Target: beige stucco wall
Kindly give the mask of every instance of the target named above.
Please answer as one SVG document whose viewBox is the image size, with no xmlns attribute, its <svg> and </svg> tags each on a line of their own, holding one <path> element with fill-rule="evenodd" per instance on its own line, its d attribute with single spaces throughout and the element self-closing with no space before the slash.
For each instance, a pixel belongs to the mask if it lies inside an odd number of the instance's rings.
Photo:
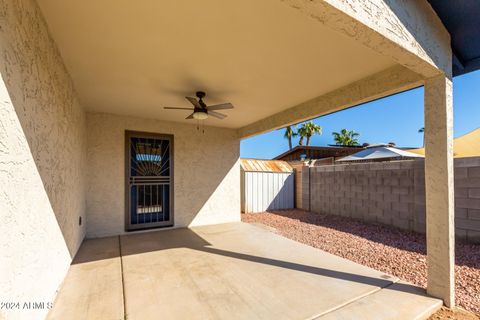
<svg viewBox="0 0 480 320">
<path fill-rule="evenodd" d="M 454 224 L 454 182 L 453 149 L 453 88 L 451 79 L 441 75 L 425 81 L 424 94 L 425 124 L 425 169 L 427 246 L 428 250 L 427 259 L 427 293 L 435 297 L 441 297 L 447 307 L 453 307 L 455 303 L 455 292 L 454 269 L 455 264 L 454 245 L 454 235 L 455 231 Z"/>
<path fill-rule="evenodd" d="M 197 130 L 196 126 L 163 121 L 120 116 L 101 113 L 87 113 L 88 147 L 88 179 L 87 208 L 88 216 L 87 237 L 98 237 L 125 233 L 124 217 L 125 159 L 124 150 L 125 130 L 139 131 L 174 135 L 174 227 L 182 227 L 236 221 L 240 221 L 240 196 L 239 139 L 234 130 L 210 127 L 205 127 L 205 134 Z"/>
<path fill-rule="evenodd" d="M 86 117 L 76 98 L 72 83 L 54 43 L 50 38 L 46 25 L 34 0 L 13 1 L 0 1 L 0 227 L 0 301 L 20 303 L 11 310 L 0 309 L 0 319 L 42 319 L 48 311 L 46 305 L 37 310 L 25 309 L 23 303 L 28 302 L 46 303 L 51 302 L 85 234 L 85 184 L 84 173 L 86 166 Z M 83 217 L 83 224 L 79 226 L 79 216 Z"/>
</svg>

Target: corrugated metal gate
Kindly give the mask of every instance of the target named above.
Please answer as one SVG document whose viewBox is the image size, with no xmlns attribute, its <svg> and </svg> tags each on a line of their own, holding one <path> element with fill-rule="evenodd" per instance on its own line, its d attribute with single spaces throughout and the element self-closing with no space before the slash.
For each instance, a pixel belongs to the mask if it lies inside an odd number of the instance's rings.
<svg viewBox="0 0 480 320">
<path fill-rule="evenodd" d="M 294 208 L 294 173 L 292 168 L 286 162 L 280 161 L 270 161 L 260 160 L 242 159 L 241 162 L 241 199 L 242 203 L 241 206 L 242 212 L 248 213 L 263 212 L 268 210 L 285 209 L 289 209 Z"/>
</svg>

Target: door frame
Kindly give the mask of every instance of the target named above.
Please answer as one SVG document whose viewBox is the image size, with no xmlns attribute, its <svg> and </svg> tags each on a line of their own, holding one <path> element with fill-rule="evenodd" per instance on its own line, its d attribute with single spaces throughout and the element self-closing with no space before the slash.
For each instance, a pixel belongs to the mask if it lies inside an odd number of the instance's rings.
<svg viewBox="0 0 480 320">
<path fill-rule="evenodd" d="M 175 219 L 174 214 L 174 134 L 168 134 L 148 132 L 125 130 L 124 151 L 125 167 L 124 171 L 125 189 L 124 199 L 125 213 L 125 219 L 124 224 L 126 232 L 130 232 L 148 229 L 167 227 L 173 227 Z M 137 227 L 131 224 L 130 199 L 130 183 L 129 179 L 130 175 L 130 162 L 131 156 L 130 139 L 131 137 L 144 138 L 156 138 L 169 140 L 169 164 L 170 168 L 169 209 L 170 221 L 165 221 L 149 224 L 151 225 L 146 224 L 142 227 Z"/>
</svg>

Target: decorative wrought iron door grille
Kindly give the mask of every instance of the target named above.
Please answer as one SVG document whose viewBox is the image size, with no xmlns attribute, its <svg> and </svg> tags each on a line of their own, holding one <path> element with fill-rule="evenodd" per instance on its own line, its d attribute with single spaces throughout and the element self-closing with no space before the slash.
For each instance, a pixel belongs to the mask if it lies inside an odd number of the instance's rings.
<svg viewBox="0 0 480 320">
<path fill-rule="evenodd" d="M 171 136 L 132 132 L 126 131 L 126 200 L 127 204 L 126 209 L 126 230 L 132 230 L 173 225 L 172 206 L 172 195 L 173 175 L 172 156 L 173 140 Z"/>
</svg>

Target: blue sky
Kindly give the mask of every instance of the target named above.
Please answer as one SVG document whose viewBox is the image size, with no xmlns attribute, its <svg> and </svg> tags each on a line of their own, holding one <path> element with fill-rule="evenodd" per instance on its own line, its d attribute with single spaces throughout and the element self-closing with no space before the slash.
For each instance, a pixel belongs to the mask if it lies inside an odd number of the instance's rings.
<svg viewBox="0 0 480 320">
<path fill-rule="evenodd" d="M 323 145 L 333 144 L 332 132 L 339 131 L 344 128 L 360 133 L 360 143 L 369 142 L 367 143 L 395 142 L 397 146 L 408 147 L 421 147 L 423 137 L 417 130 L 422 127 L 424 122 L 423 105 L 423 87 L 385 98 L 315 119 L 313 121 L 322 127 L 323 135 L 313 137 L 310 145 Z M 480 127 L 480 70 L 454 78 L 454 135 L 457 137 Z M 284 130 L 277 130 L 247 139 L 241 141 L 241 157 L 250 158 L 270 159 L 288 150 L 288 142 L 283 137 Z M 298 144 L 298 139 L 294 139 L 294 145 Z"/>
</svg>

